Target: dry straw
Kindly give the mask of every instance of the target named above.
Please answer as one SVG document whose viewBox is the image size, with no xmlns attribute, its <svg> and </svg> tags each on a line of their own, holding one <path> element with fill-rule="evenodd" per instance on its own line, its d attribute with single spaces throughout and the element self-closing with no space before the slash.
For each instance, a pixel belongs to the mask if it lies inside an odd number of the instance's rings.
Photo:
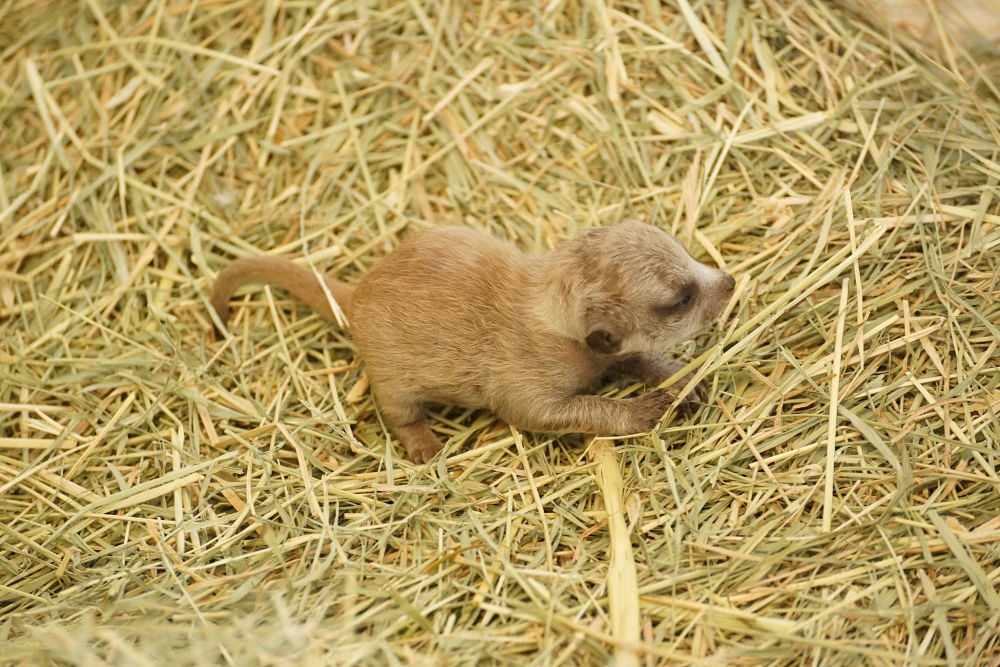
<svg viewBox="0 0 1000 667">
<path fill-rule="evenodd" d="M 879 19 L 871 6 L 823 2 L 400 2 L 16 2 L 0 6 L 0 659 L 6 664 L 408 664 L 997 665 L 1000 661 L 1000 143 L 997 51 L 945 41 L 940 56 Z M 627 215 L 644 217 L 680 236 L 696 256 L 738 275 L 737 295 L 718 330 L 680 351 L 711 385 L 711 400 L 693 415 L 668 414 L 654 433 L 610 442 L 518 433 L 484 413 L 443 410 L 433 418 L 448 454 L 421 468 L 405 462 L 381 423 L 348 337 L 273 291 L 242 292 L 226 340 L 212 340 L 205 296 L 214 274 L 231 258 L 265 252 L 301 258 L 350 281 L 412 230 L 446 222 L 478 227 L 533 251 Z"/>
</svg>

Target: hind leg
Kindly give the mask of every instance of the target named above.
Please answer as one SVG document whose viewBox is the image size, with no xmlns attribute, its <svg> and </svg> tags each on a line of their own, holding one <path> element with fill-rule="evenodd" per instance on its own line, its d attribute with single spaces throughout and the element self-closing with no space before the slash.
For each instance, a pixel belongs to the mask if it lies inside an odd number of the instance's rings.
<svg viewBox="0 0 1000 667">
<path fill-rule="evenodd" d="M 400 425 L 391 426 L 406 449 L 408 458 L 415 463 L 420 464 L 430 461 L 443 447 L 441 440 L 435 436 L 429 427 L 426 418 L 422 417 L 416 421 Z"/>
<path fill-rule="evenodd" d="M 431 431 L 425 416 L 422 403 L 395 395 L 390 392 L 376 390 L 374 393 L 382 415 L 389 428 L 405 447 L 408 459 L 419 464 L 426 463 L 443 448 L 443 442 Z"/>
</svg>

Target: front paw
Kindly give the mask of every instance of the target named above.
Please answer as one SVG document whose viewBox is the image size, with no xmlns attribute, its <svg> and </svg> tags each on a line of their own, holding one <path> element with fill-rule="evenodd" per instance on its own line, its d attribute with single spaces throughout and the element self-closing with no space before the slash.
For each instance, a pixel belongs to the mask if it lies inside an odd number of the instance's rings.
<svg viewBox="0 0 1000 667">
<path fill-rule="evenodd" d="M 675 360 L 667 360 L 641 355 L 633 355 L 613 367 L 613 369 L 634 376 L 650 386 L 659 386 L 683 368 L 685 364 Z M 678 394 L 693 378 L 695 374 L 693 370 L 683 375 L 669 385 L 668 391 L 680 408 L 694 408 L 700 403 L 704 403 L 708 397 L 708 384 L 704 381 L 699 381 L 684 395 Z"/>
<path fill-rule="evenodd" d="M 658 389 L 629 400 L 630 412 L 630 425 L 625 429 L 630 433 L 636 433 L 650 431 L 657 425 L 669 405 L 674 402 L 674 397 L 668 392 L 662 389 Z"/>
<path fill-rule="evenodd" d="M 443 448 L 441 442 L 425 442 L 407 448 L 407 457 L 415 464 L 423 464 L 429 462 Z"/>
<path fill-rule="evenodd" d="M 698 381 L 686 394 L 682 395 L 677 394 L 694 378 L 694 371 L 683 376 L 670 386 L 672 391 L 677 408 L 686 411 L 691 411 L 695 410 L 702 404 L 706 403 L 709 395 L 708 386 L 707 382 L 703 379 Z"/>
</svg>

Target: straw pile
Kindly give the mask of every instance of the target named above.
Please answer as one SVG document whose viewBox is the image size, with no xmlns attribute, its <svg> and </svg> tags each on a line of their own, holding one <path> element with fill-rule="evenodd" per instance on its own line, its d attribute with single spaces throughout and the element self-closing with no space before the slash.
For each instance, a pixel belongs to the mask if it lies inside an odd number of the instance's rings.
<svg viewBox="0 0 1000 667">
<path fill-rule="evenodd" d="M 37 2 L 19 0 L 0 8 L 0 369 L 0 655 L 5 664 L 473 664 L 996 665 L 1000 660 L 1000 186 L 1000 59 L 947 42 L 934 54 L 878 18 L 872 8 L 815 1 L 750 3 L 452 2 Z M 348 337 L 275 291 L 247 290 L 235 304 L 230 339 L 213 340 L 205 295 L 217 270 L 236 257 L 263 252 L 301 257 L 350 281 L 413 229 L 449 222 L 479 227 L 533 251 L 627 215 L 646 218 L 679 236 L 697 256 L 738 276 L 737 296 L 718 330 L 678 352 L 698 364 L 713 391 L 696 415 L 669 414 L 653 434 L 614 441 L 515 432 L 487 413 L 443 410 L 433 418 L 449 455 L 419 468 L 406 462 L 381 425 Z"/>
</svg>

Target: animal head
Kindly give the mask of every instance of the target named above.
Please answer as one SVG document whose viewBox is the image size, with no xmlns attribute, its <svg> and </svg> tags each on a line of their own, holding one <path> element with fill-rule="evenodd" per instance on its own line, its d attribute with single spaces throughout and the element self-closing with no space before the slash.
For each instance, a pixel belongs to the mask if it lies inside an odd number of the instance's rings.
<svg viewBox="0 0 1000 667">
<path fill-rule="evenodd" d="M 706 329 L 720 314 L 731 297 L 735 286 L 733 276 L 698 262 L 669 234 L 651 225 L 635 220 L 627 220 L 615 226 L 591 230 L 562 246 L 557 252 L 565 252 L 564 261 L 573 264 L 574 285 L 567 292 L 577 319 L 572 327 L 592 351 L 603 354 L 655 353 L 664 351 Z"/>
</svg>

